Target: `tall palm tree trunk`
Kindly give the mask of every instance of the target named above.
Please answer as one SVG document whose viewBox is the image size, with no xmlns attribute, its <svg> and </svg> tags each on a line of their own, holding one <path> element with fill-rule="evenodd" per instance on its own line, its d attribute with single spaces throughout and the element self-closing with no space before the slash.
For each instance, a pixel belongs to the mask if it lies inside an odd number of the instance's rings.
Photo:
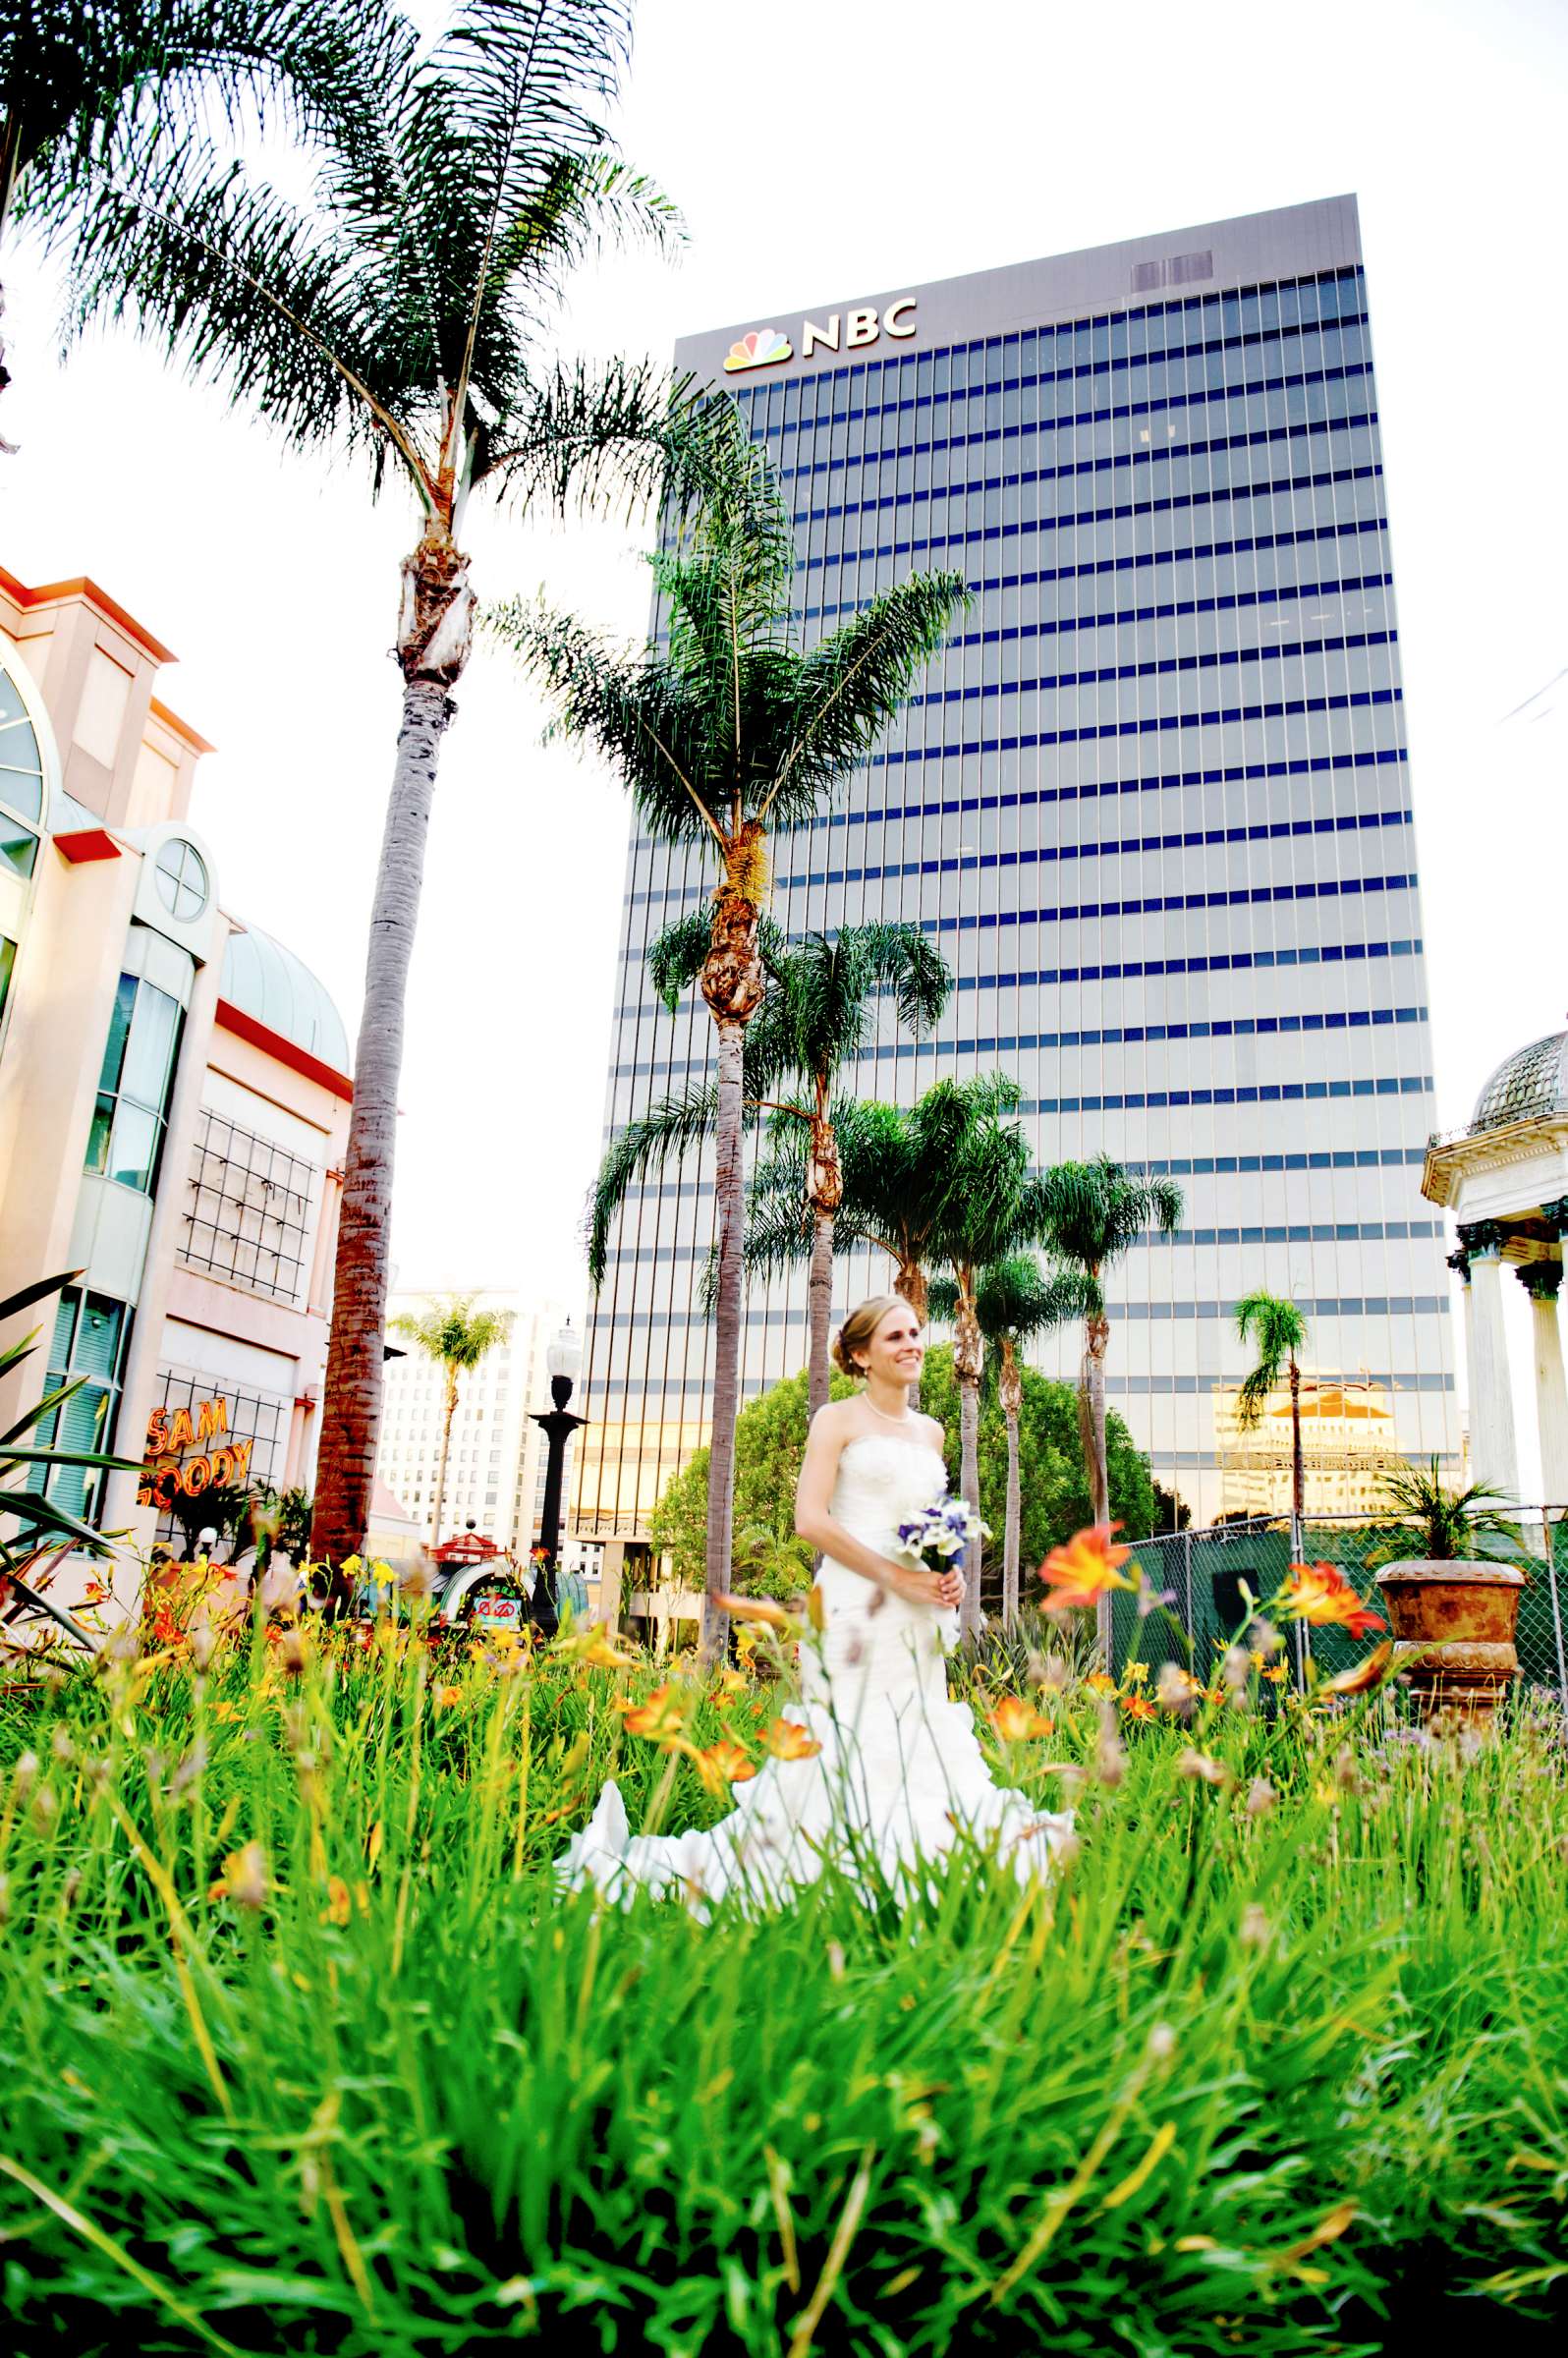
<svg viewBox="0 0 1568 2358">
<path fill-rule="evenodd" d="M 1109 1337 L 1109 1320 L 1101 1314 L 1086 1319 L 1086 1343 L 1082 1362 L 1078 1405 L 1080 1431 L 1091 1496 L 1092 1520 L 1097 1525 L 1109 1524 L 1108 1479 L 1104 1385 L 1104 1359 Z M 1112 1599 L 1107 1591 L 1096 1601 L 1096 1636 L 1107 1670 L 1112 1664 Z"/>
<path fill-rule="evenodd" d="M 1017 1627 L 1020 1611 L 1021 1507 L 1020 1481 L 1020 1420 L 1022 1385 L 1015 1345 L 1010 1335 L 1001 1340 L 1001 1361 L 998 1379 L 1000 1401 L 1004 1414 L 1007 1441 L 1007 1479 L 1004 1525 L 1003 1591 L 1003 1625 L 1010 1632 Z"/>
<path fill-rule="evenodd" d="M 962 1280 L 955 1322 L 954 1371 L 959 1389 L 960 1427 L 960 1478 L 963 1496 L 977 1519 L 980 1513 L 978 1447 L 980 1386 L 983 1364 L 983 1346 L 971 1284 Z M 966 1551 L 965 1593 L 961 1609 L 961 1635 L 971 1636 L 981 1624 L 980 1594 L 981 1540 L 978 1536 L 971 1541 Z"/>
<path fill-rule="evenodd" d="M 828 1402 L 830 1394 L 830 1343 L 834 1215 L 819 1209 L 813 1209 L 813 1232 L 809 1278 L 809 1417 Z"/>
<path fill-rule="evenodd" d="M 468 581 L 469 559 L 433 531 L 404 563 L 397 653 L 404 676 L 403 711 L 372 908 L 338 1235 L 311 1537 L 312 1553 L 331 1566 L 363 1550 L 368 1521 L 380 1413 L 398 1089 L 403 1053 L 406 1000 L 440 744 L 454 711 L 449 693 L 469 659 L 474 596 Z"/>
<path fill-rule="evenodd" d="M 808 1291 L 809 1313 L 809 1416 L 827 1403 L 830 1395 L 830 1340 L 834 1221 L 842 1200 L 843 1186 L 837 1140 L 831 1123 L 822 1111 L 820 1086 L 817 1111 L 812 1117 L 808 1175 L 808 1194 L 814 1219 Z"/>
<path fill-rule="evenodd" d="M 447 1373 L 442 1434 L 436 1474 L 432 1511 L 433 1544 L 438 1546 L 441 1542 L 441 1522 L 448 1465 L 451 1432 L 458 1403 L 458 1376 L 455 1368 L 449 1368 Z"/>
</svg>

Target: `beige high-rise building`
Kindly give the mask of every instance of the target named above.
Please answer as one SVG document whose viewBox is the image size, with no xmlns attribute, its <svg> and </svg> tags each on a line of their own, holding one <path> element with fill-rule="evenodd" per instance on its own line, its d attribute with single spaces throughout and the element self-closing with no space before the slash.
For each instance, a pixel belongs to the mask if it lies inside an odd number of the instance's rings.
<svg viewBox="0 0 1568 2358">
<path fill-rule="evenodd" d="M 557 1304 L 542 1305 L 509 1289 L 476 1289 L 476 1307 L 513 1315 L 511 1337 L 459 1378 L 459 1405 L 453 1423 L 440 1533 L 433 1528 L 434 1492 L 444 1415 L 445 1371 L 392 1330 L 399 1314 L 421 1315 L 453 1289 L 398 1289 L 388 1300 L 388 1342 L 405 1355 L 386 1364 L 377 1467 L 378 1481 L 399 1500 L 428 1546 L 455 1537 L 470 1524 L 501 1546 L 525 1553 L 538 1537 L 546 1468 L 546 1437 L 531 1418 L 551 1405 L 544 1354 L 569 1315 Z M 562 1509 L 570 1490 L 570 1449 Z"/>
</svg>

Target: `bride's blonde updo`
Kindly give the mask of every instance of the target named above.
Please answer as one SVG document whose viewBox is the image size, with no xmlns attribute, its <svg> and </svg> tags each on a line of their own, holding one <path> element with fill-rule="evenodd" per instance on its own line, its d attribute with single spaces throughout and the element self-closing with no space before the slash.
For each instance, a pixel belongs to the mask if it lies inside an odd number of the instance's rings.
<svg viewBox="0 0 1568 2358">
<path fill-rule="evenodd" d="M 868 1299 L 855 1309 L 845 1320 L 832 1340 L 831 1353 L 834 1363 L 845 1376 L 857 1379 L 865 1379 L 867 1371 L 855 1355 L 865 1351 L 882 1320 L 891 1310 L 909 1307 L 903 1297 L 895 1293 L 884 1293 Z"/>
</svg>

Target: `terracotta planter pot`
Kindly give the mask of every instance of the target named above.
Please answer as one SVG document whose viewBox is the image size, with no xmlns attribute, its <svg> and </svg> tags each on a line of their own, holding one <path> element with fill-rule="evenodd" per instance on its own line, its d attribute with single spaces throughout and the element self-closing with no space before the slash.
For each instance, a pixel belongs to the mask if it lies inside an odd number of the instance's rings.
<svg viewBox="0 0 1568 2358">
<path fill-rule="evenodd" d="M 1420 1705 L 1430 1714 L 1447 1709 L 1473 1720 L 1488 1718 L 1519 1672 L 1514 1631 L 1526 1574 L 1506 1564 L 1474 1560 L 1410 1560 L 1390 1564 L 1376 1575 L 1375 1584 L 1386 1600 L 1394 1639 L 1392 1672 L 1407 1678 Z"/>
</svg>

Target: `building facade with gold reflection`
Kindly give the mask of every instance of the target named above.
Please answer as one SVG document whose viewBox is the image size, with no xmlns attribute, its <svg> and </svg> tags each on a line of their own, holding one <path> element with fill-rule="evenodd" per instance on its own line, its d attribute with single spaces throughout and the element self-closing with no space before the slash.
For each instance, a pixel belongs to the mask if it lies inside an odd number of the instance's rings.
<svg viewBox="0 0 1568 2358">
<path fill-rule="evenodd" d="M 1403 1462 L 1394 1406 L 1385 1387 L 1367 1378 L 1317 1376 L 1302 1378 L 1300 1397 L 1306 1514 L 1329 1517 L 1376 1512 L 1386 1473 Z M 1292 1505 L 1293 1451 L 1290 1394 L 1284 1385 L 1271 1395 L 1255 1425 L 1241 1421 L 1239 1385 L 1215 1385 L 1213 1395 L 1214 1441 L 1220 1476 L 1218 1512 L 1288 1516 Z"/>
</svg>

